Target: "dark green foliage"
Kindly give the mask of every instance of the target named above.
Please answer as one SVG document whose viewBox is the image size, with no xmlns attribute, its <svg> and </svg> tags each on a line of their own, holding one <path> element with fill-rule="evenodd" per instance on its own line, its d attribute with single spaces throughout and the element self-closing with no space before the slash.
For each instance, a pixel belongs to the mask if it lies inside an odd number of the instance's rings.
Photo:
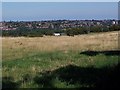
<svg viewBox="0 0 120 90">
<path fill-rule="evenodd" d="M 35 28 L 34 24 L 33 23 L 33 28 L 29 28 L 24 26 L 26 25 L 21 25 L 16 29 L 18 30 L 3 30 L 2 32 L 2 36 L 6 36 L 17 37 L 21 36 L 34 37 L 43 37 L 43 35 L 54 35 L 54 33 L 64 33 L 69 36 L 71 36 L 83 34 L 87 34 L 93 32 L 91 33 L 100 32 L 115 31 L 119 31 L 120 30 L 120 26 L 118 25 L 105 26 L 95 25 L 97 26 L 93 26 L 87 27 L 89 26 L 84 27 L 86 26 L 74 28 L 66 28 L 66 30 L 58 29 L 39 29 Z"/>
<path fill-rule="evenodd" d="M 67 35 L 70 36 L 74 36 L 75 32 L 74 34 L 74 30 L 70 29 L 67 29 L 66 32 Z"/>
<path fill-rule="evenodd" d="M 116 31 L 120 30 L 120 25 L 113 25 L 109 27 L 109 31 Z"/>
<path fill-rule="evenodd" d="M 87 34 L 88 33 L 88 29 L 84 27 L 80 27 L 78 28 L 69 28 L 66 30 L 66 34 L 69 36 L 72 36 L 82 34 Z"/>
<path fill-rule="evenodd" d="M 115 31 L 119 31 L 120 30 L 120 26 L 116 25 L 113 25 L 109 27 L 105 26 L 97 26 L 99 25 L 95 26 L 85 27 L 73 28 L 69 28 L 66 30 L 66 34 L 69 36 L 72 36 L 82 34 L 94 33 L 98 32 L 102 32 Z"/>
</svg>

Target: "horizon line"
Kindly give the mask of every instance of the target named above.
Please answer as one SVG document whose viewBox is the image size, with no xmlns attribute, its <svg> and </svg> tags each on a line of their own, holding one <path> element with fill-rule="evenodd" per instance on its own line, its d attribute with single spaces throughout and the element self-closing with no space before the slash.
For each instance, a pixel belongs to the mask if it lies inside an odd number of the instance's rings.
<svg viewBox="0 0 120 90">
<path fill-rule="evenodd" d="M 70 21 L 74 20 L 72 21 L 79 20 L 120 20 L 118 19 L 45 19 L 47 20 L 43 19 L 45 20 L 1 20 L 0 22 L 5 22 L 3 21 L 7 22 L 14 21 L 15 22 L 19 22 L 24 21 L 24 22 L 28 21 L 32 22 L 33 21 L 52 21 L 65 20 L 72 20 Z"/>
</svg>

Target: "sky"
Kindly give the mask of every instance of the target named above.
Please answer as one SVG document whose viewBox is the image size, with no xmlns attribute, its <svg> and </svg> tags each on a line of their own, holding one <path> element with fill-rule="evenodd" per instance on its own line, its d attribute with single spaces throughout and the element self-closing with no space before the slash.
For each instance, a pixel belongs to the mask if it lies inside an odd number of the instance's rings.
<svg viewBox="0 0 120 90">
<path fill-rule="evenodd" d="M 61 19 L 74 20 L 78 19 L 76 20 L 95 19 L 117 19 L 118 17 L 118 3 L 116 2 L 3 2 L 2 5 L 2 20 L 8 21 L 12 20 L 13 21 L 32 21 L 49 20 L 57 20 Z"/>
<path fill-rule="evenodd" d="M 120 1 L 120 0 L 0 0 L 3 2 L 116 2 Z"/>
</svg>

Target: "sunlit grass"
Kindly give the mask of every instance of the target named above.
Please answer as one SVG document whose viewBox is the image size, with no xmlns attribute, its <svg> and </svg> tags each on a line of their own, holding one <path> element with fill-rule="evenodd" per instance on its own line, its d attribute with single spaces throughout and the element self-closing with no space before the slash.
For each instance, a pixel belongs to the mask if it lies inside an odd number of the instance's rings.
<svg viewBox="0 0 120 90">
<path fill-rule="evenodd" d="M 117 32 L 109 32 L 111 33 L 94 34 L 88 35 L 84 35 L 72 37 L 65 36 L 61 37 L 48 37 L 26 38 L 22 37 L 14 38 L 9 37 L 3 38 L 3 43 L 2 47 L 3 51 L 2 70 L 4 84 L 8 87 L 10 86 L 20 88 L 40 88 L 44 87 L 65 88 L 70 88 L 91 87 L 95 87 L 96 82 L 95 80 L 95 84 L 93 83 L 85 83 L 77 81 L 74 77 L 74 74 L 76 75 L 77 74 L 71 72 L 73 72 L 77 69 L 81 71 L 82 75 L 84 73 L 89 74 L 87 75 L 91 77 L 87 79 L 94 78 L 99 80 L 97 72 L 99 72 L 102 77 L 101 73 L 102 74 L 103 72 L 103 76 L 107 74 L 109 75 L 109 73 L 113 69 L 109 69 L 111 70 L 107 72 L 106 71 L 107 66 L 109 68 L 117 66 L 118 62 L 118 54 L 114 54 L 112 55 L 110 50 L 116 51 L 118 48 L 117 40 L 118 40 L 117 36 Z M 67 80 L 60 75 L 69 73 L 68 77 L 72 76 L 70 77 L 72 78 Z M 93 51 L 99 51 L 92 55 L 90 51 L 90 55 L 88 54 L 90 50 Z M 106 55 L 104 51 L 105 51 L 109 51 L 108 55 Z M 72 67 L 73 71 L 68 69 Z M 104 69 L 99 71 L 102 68 L 105 68 L 105 72 Z M 81 77 L 81 73 L 78 77 L 77 75 L 78 78 Z M 74 72 L 78 73 L 77 71 Z M 104 52 L 98 52 L 100 51 Z M 89 72 L 90 69 L 90 73 Z"/>
</svg>

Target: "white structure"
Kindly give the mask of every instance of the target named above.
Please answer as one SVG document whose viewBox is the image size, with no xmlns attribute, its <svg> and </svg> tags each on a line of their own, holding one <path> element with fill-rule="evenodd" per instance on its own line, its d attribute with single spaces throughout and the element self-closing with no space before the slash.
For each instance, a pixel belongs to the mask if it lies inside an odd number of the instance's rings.
<svg viewBox="0 0 120 90">
<path fill-rule="evenodd" d="M 54 33 L 54 36 L 60 36 L 62 34 L 58 33 Z"/>
<path fill-rule="evenodd" d="M 113 25 L 118 24 L 118 21 L 113 21 L 112 23 Z"/>
<path fill-rule="evenodd" d="M 117 23 L 115 22 L 114 20 L 112 23 L 113 25 Z"/>
</svg>

